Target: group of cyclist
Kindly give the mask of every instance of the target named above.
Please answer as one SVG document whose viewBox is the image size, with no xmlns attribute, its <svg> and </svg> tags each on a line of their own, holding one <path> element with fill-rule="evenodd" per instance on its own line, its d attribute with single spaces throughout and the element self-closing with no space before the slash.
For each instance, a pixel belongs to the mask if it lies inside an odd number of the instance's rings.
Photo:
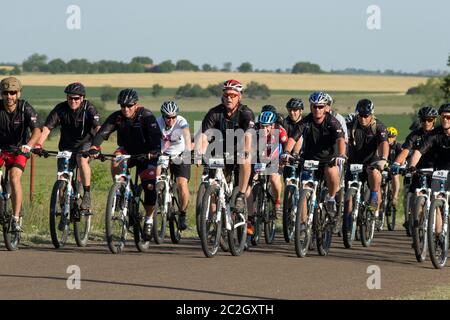
<svg viewBox="0 0 450 320">
<path fill-rule="evenodd" d="M 251 109 L 242 102 L 244 87 L 238 80 L 229 80 L 224 83 L 220 104 L 210 109 L 203 118 L 200 130 L 192 144 L 189 125 L 174 101 L 165 101 L 160 108 L 161 116 L 157 118 L 151 111 L 140 104 L 136 89 L 123 89 L 116 100 L 121 109 L 114 112 L 102 123 L 95 107 L 86 97 L 86 88 L 80 83 L 71 83 L 65 88 L 66 100 L 56 105 L 42 125 L 35 109 L 26 101 L 21 99 L 22 86 L 18 78 L 11 77 L 1 80 L 0 121 L 0 167 L 4 163 L 9 170 L 11 183 L 14 214 L 18 222 L 22 200 L 21 177 L 31 150 L 39 155 L 43 153 L 43 146 L 51 131 L 60 125 L 61 133 L 58 148 L 76 153 L 76 164 L 80 170 L 80 177 L 84 192 L 81 205 L 81 210 L 91 210 L 91 171 L 87 154 L 92 158 L 98 157 L 101 152 L 101 144 L 117 131 L 117 148 L 113 154 L 147 155 L 147 157 L 130 160 L 129 167 L 136 167 L 144 190 L 144 204 L 146 213 L 144 232 L 150 237 L 155 211 L 156 194 L 155 183 L 159 172 L 157 161 L 160 154 L 180 157 L 180 162 L 171 164 L 170 171 L 175 177 L 180 199 L 179 229 L 186 230 L 186 213 L 189 201 L 188 185 L 192 160 L 199 166 L 213 141 L 221 145 L 220 150 L 227 150 L 230 145 L 235 146 L 223 171 L 228 178 L 234 171 L 238 191 L 231 206 L 238 212 L 248 210 L 247 233 L 253 233 L 252 216 L 256 213 L 253 207 L 251 184 L 254 174 L 254 163 L 264 160 L 271 163 L 270 179 L 277 216 L 281 211 L 283 167 L 293 158 L 318 161 L 327 189 L 323 204 L 333 218 L 337 218 L 337 208 L 341 199 L 335 196 L 343 186 L 342 179 L 351 180 L 351 173 L 347 168 L 352 164 L 363 164 L 370 192 L 369 205 L 377 218 L 380 211 L 382 173 L 389 163 L 391 167 L 394 205 L 397 201 L 400 184 L 398 174 L 401 166 L 407 161 L 411 173 L 417 168 L 430 167 L 441 170 L 450 170 L 450 103 L 443 104 L 438 110 L 431 106 L 422 107 L 418 113 L 421 127 L 409 134 L 403 146 L 396 142 L 397 130 L 392 127 L 387 128 L 375 115 L 375 105 L 370 99 L 362 99 L 357 102 L 355 112 L 345 118 L 333 110 L 333 99 L 327 92 L 314 92 L 309 97 L 309 115 L 303 116 L 305 105 L 300 98 L 291 98 L 286 105 L 288 115 L 285 119 L 274 106 L 265 105 L 256 117 Z M 113 178 L 120 170 L 118 164 L 111 162 L 111 173 Z M 414 177 L 409 190 L 414 190 L 418 183 L 418 178 Z M 351 216 L 346 212 L 343 223 L 350 223 Z M 236 141 L 235 132 L 242 132 L 240 141 Z M 442 126 L 434 128 L 438 117 Z M 306 215 L 301 217 L 301 222 L 306 223 Z"/>
</svg>

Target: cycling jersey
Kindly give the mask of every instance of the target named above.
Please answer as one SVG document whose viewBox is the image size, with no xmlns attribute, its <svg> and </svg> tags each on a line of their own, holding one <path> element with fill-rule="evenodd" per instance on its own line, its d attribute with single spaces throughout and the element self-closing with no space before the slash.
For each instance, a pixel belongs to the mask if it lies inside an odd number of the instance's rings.
<svg viewBox="0 0 450 320">
<path fill-rule="evenodd" d="M 394 162 L 397 157 L 401 152 L 402 151 L 402 147 L 400 143 L 396 141 L 391 145 L 390 143 L 389 148 L 389 152 L 388 159 L 390 162 Z"/>
<path fill-rule="evenodd" d="M 322 163 L 330 162 L 332 158 L 337 156 L 336 148 L 335 147 L 336 143 L 339 138 L 344 138 L 344 133 L 338 120 L 332 115 L 326 112 L 324 121 L 319 125 L 314 122 L 312 114 L 310 114 L 301 120 L 297 125 L 292 138 L 297 141 L 303 135 L 302 155 L 301 153 L 301 157 L 307 160 L 318 160 Z"/>
<path fill-rule="evenodd" d="M 346 121 L 344 117 L 340 114 L 333 110 L 332 109 L 331 113 L 339 122 L 341 125 L 342 129 L 344 133 L 346 143 L 348 140 L 348 132 L 346 124 Z"/>
<path fill-rule="evenodd" d="M 266 144 L 267 148 L 263 153 L 266 158 L 273 160 L 280 157 L 283 149 L 284 144 L 288 141 L 288 136 L 286 130 L 280 125 L 276 124 L 274 129 L 272 130 L 272 134 L 269 134 L 266 138 Z M 259 149 L 259 138 L 263 137 L 260 133 L 261 126 L 258 122 L 255 126 L 255 131 L 256 129 L 258 139 L 257 140 L 257 146 Z M 274 133 L 278 132 L 278 146 L 272 151 L 272 147 L 276 142 L 277 138 Z M 259 151 L 257 155 L 260 155 Z"/>
<path fill-rule="evenodd" d="M 61 126 L 61 132 L 59 144 L 59 150 L 75 150 L 92 141 L 92 139 L 95 135 L 95 128 L 100 126 L 100 119 L 99 114 L 96 109 L 88 100 L 84 100 L 81 106 L 75 110 L 71 109 L 67 101 L 60 103 L 51 111 L 46 120 L 45 125 L 49 130 L 51 130 L 58 126 Z"/>
<path fill-rule="evenodd" d="M 185 138 L 184 140 L 183 131 L 185 128 L 189 128 L 189 124 L 184 117 L 178 115 L 175 123 L 171 128 L 167 128 L 165 122 L 164 118 L 161 116 L 157 118 L 157 122 L 162 134 L 161 149 L 162 153 L 170 155 L 179 155 L 185 151 L 186 147 Z"/>
<path fill-rule="evenodd" d="M 104 140 L 107 140 L 112 132 L 117 131 L 117 144 L 131 155 L 138 154 L 147 153 L 151 151 L 160 151 L 161 145 L 161 132 L 156 121 L 156 119 L 151 111 L 139 105 L 133 118 L 128 118 L 124 117 L 121 111 L 116 111 L 109 116 L 96 135 L 93 140 L 93 145 L 99 147 Z"/>
<path fill-rule="evenodd" d="M 408 161 L 414 150 L 420 147 L 423 141 L 426 137 L 432 133 L 432 131 L 424 131 L 421 127 L 420 129 L 412 131 L 406 138 L 404 143 L 401 148 L 405 149 L 410 150 L 410 154 L 408 158 Z M 433 168 L 435 160 L 435 155 L 429 152 L 423 154 L 420 160 L 415 167 L 419 168 Z"/>
<path fill-rule="evenodd" d="M 375 124 L 371 124 L 365 127 L 361 126 L 357 118 L 346 124 L 349 132 L 349 140 L 348 144 L 349 156 L 349 163 L 366 164 L 370 164 L 379 159 L 377 152 L 379 145 L 383 142 L 387 141 L 387 130 L 383 123 L 377 119 Z"/>
<path fill-rule="evenodd" d="M 38 114 L 32 106 L 27 102 L 23 100 L 18 100 L 16 109 L 11 113 L 9 113 L 4 105 L 4 101 L 0 98 L 0 149 L 8 149 L 20 147 L 21 145 L 26 144 L 30 133 L 28 132 L 40 127 Z"/>
<path fill-rule="evenodd" d="M 435 155 L 435 162 L 434 167 L 438 170 L 450 170 L 450 136 L 446 134 L 441 126 L 433 130 L 433 132 L 424 139 L 421 145 L 418 149 L 422 155 L 430 153 Z"/>
<path fill-rule="evenodd" d="M 285 129 L 287 133 L 288 137 L 292 137 L 293 134 L 295 130 L 295 127 L 299 121 L 298 122 L 294 122 L 291 117 L 290 118 L 289 116 L 285 118 L 282 124 L 282 125 Z"/>
<path fill-rule="evenodd" d="M 221 104 L 209 110 L 202 122 L 202 133 L 204 133 L 209 129 L 217 129 L 221 131 L 224 137 L 226 137 L 226 129 L 241 129 L 245 132 L 249 129 L 254 128 L 254 115 L 252 110 L 245 105 L 239 105 L 236 110 L 231 117 L 228 117 L 227 112 L 225 105 Z"/>
</svg>

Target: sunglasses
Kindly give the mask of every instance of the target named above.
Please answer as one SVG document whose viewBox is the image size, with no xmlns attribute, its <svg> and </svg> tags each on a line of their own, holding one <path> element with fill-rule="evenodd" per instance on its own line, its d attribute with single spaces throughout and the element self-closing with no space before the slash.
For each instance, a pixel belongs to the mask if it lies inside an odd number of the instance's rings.
<svg viewBox="0 0 450 320">
<path fill-rule="evenodd" d="M 167 120 L 172 120 L 176 118 L 178 116 L 173 116 L 169 117 L 163 117 Z"/>
<path fill-rule="evenodd" d="M 69 100 L 78 101 L 82 98 L 78 96 L 79 97 L 68 97 L 67 100 Z"/>
<path fill-rule="evenodd" d="M 443 115 L 442 114 L 441 119 L 445 120 L 450 121 L 450 115 Z"/>
<path fill-rule="evenodd" d="M 321 110 L 325 108 L 325 105 L 314 105 L 312 106 L 314 109 L 318 109 Z"/>
<path fill-rule="evenodd" d="M 294 111 L 292 112 L 296 112 L 300 111 L 300 108 L 292 108 L 288 110 L 289 112 Z"/>
<path fill-rule="evenodd" d="M 239 95 L 240 94 L 232 93 L 224 93 L 223 96 L 225 98 L 229 97 L 234 98 L 238 97 Z"/>
<path fill-rule="evenodd" d="M 131 108 L 135 106 L 135 104 L 121 104 L 120 107 L 123 108 Z"/>
<path fill-rule="evenodd" d="M 435 118 L 422 118 L 421 121 L 424 122 L 434 122 Z"/>
<path fill-rule="evenodd" d="M 358 115 L 358 117 L 363 118 L 367 118 L 371 116 L 371 114 L 366 114 L 368 115 Z"/>
<path fill-rule="evenodd" d="M 10 95 L 13 96 L 17 94 L 17 91 L 4 91 L 3 90 L 2 95 L 6 96 Z"/>
</svg>

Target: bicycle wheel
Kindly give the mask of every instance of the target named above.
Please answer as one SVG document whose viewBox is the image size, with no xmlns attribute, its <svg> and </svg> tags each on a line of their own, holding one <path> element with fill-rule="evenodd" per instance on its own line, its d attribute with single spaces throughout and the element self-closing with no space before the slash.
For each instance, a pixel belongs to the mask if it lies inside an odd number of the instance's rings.
<svg viewBox="0 0 450 320">
<path fill-rule="evenodd" d="M 395 230 L 396 216 L 396 211 L 397 211 L 395 206 L 393 206 L 393 201 L 391 197 L 389 197 L 386 214 L 386 220 L 387 226 L 389 231 L 393 231 Z"/>
<path fill-rule="evenodd" d="M 283 202 L 283 233 L 285 241 L 288 243 L 292 240 L 294 236 L 295 224 L 295 219 L 297 207 L 297 203 L 295 201 L 295 197 L 296 187 L 292 185 L 286 186 L 284 198 Z"/>
<path fill-rule="evenodd" d="M 64 246 L 67 240 L 69 232 L 69 213 L 64 211 L 70 211 L 70 207 L 66 209 L 66 204 L 70 202 L 65 200 L 68 198 L 67 191 L 68 182 L 61 180 L 57 180 L 54 185 L 51 196 L 49 219 L 50 225 L 50 231 L 52 242 L 55 248 L 59 248 Z"/>
<path fill-rule="evenodd" d="M 362 212 L 360 230 L 360 236 L 361 242 L 364 247 L 368 247 L 372 244 L 375 228 L 375 223 L 376 221 L 374 213 L 366 207 L 365 207 Z"/>
<path fill-rule="evenodd" d="M 244 212 L 237 212 L 234 210 L 231 211 L 230 216 L 231 230 L 227 230 L 228 235 L 228 239 L 230 251 L 233 256 L 239 256 L 244 250 L 245 245 L 247 238 L 247 207 L 245 203 L 244 208 Z M 238 192 L 238 187 L 235 187 L 232 194 L 231 201 L 233 204 L 235 201 L 235 199 Z"/>
<path fill-rule="evenodd" d="M 433 265 L 436 269 L 440 269 L 444 267 L 446 263 L 447 259 L 449 242 L 448 225 L 448 221 L 442 221 L 442 232 L 436 232 L 435 228 L 437 215 L 437 209 L 440 208 L 440 213 L 443 217 L 444 206 L 444 202 L 439 199 L 433 199 L 431 205 L 429 214 L 428 227 L 428 244 L 430 259 Z"/>
<path fill-rule="evenodd" d="M 86 246 L 89 238 L 89 234 L 91 226 L 91 221 L 92 211 L 84 211 L 79 210 L 79 203 L 75 203 L 77 204 L 73 204 L 72 212 L 75 212 L 77 216 L 73 217 L 74 219 L 74 235 L 77 246 L 82 247 Z M 74 194 L 78 194 L 82 190 L 82 186 L 81 182 L 78 182 L 74 190 Z"/>
<path fill-rule="evenodd" d="M 202 182 L 199 187 L 197 194 L 196 201 L 196 223 L 197 233 L 200 238 L 200 219 L 202 211 L 203 197 L 207 188 L 208 184 L 209 183 L 203 182 Z"/>
<path fill-rule="evenodd" d="M 386 184 L 385 186 L 381 186 L 382 190 L 381 202 L 380 206 L 379 215 L 377 219 L 375 221 L 375 227 L 377 231 L 381 231 L 383 229 L 384 225 L 385 217 L 387 212 L 388 202 L 388 185 Z"/>
<path fill-rule="evenodd" d="M 304 206 L 306 206 L 306 214 L 308 217 L 308 211 L 313 209 L 309 202 L 311 197 L 311 190 L 302 190 L 299 198 L 295 221 L 294 240 L 296 253 L 298 257 L 305 257 L 309 249 L 312 234 L 312 230 L 311 225 L 307 223 L 305 224 L 301 222 L 301 217 L 304 211 Z"/>
<path fill-rule="evenodd" d="M 264 204 L 265 202 L 264 211 L 264 215 L 265 219 L 264 224 L 264 230 L 265 240 L 266 244 L 272 244 L 275 236 L 276 230 L 276 220 L 275 203 L 273 197 L 271 196 L 266 195 L 264 198 Z M 271 195 L 271 184 L 270 183 L 268 187 L 268 191 Z"/>
<path fill-rule="evenodd" d="M 320 208 L 317 214 L 318 222 L 317 220 L 318 231 L 316 235 L 317 249 L 320 256 L 324 256 L 328 255 L 331 246 L 333 231 L 333 224 L 331 223 L 331 219 L 329 213 L 322 209 L 321 211 Z"/>
<path fill-rule="evenodd" d="M 105 219 L 105 223 L 106 241 L 111 252 L 115 254 L 121 253 L 125 245 L 128 227 L 127 213 L 130 207 L 130 203 L 125 198 L 125 185 L 122 183 L 114 183 L 109 192 L 106 208 Z"/>
<path fill-rule="evenodd" d="M 262 233 L 264 203 L 263 194 L 263 190 L 259 182 L 253 186 L 252 192 L 253 194 L 253 205 L 254 211 L 253 222 L 254 232 L 251 236 L 251 242 L 253 246 L 257 246 L 259 243 L 260 237 Z"/>
<path fill-rule="evenodd" d="M 141 252 L 145 252 L 149 249 L 150 245 L 150 239 L 146 239 L 144 232 L 145 214 L 145 210 L 142 212 L 139 205 L 140 204 L 142 191 L 141 186 L 139 186 L 136 191 L 136 193 L 130 202 L 130 206 L 129 215 L 130 223 L 133 227 L 133 235 L 136 248 Z"/>
<path fill-rule="evenodd" d="M 154 239 L 156 244 L 162 244 L 164 241 L 166 231 L 167 221 L 167 217 L 168 213 L 164 207 L 164 201 L 165 185 L 164 181 L 159 181 L 156 186 L 157 193 L 156 204 L 156 209 L 153 218 L 152 235 Z"/>
<path fill-rule="evenodd" d="M 412 234 L 413 240 L 413 246 L 415 253 L 416 258 L 418 262 L 422 262 L 426 259 L 427 245 L 427 232 L 425 224 L 425 215 L 427 215 L 426 208 L 426 200 L 424 196 L 420 196 L 416 198 L 413 212 L 414 212 L 413 220 L 418 220 L 418 224 L 413 226 L 413 230 Z"/>
<path fill-rule="evenodd" d="M 218 218 L 218 214 L 223 214 L 220 212 L 219 203 L 218 190 L 213 186 L 209 185 L 205 192 L 203 199 L 202 209 L 202 213 L 200 217 L 200 237 L 202 249 L 206 257 L 210 258 L 216 255 L 220 244 L 222 227 L 222 219 Z"/>
<path fill-rule="evenodd" d="M 342 228 L 344 209 L 344 202 L 345 192 L 343 186 L 338 192 L 336 195 L 336 203 L 337 209 L 336 220 L 335 225 L 333 229 L 333 233 L 337 233 L 337 234 L 340 238 L 342 235 Z"/>
<path fill-rule="evenodd" d="M 404 226 L 406 231 L 407 236 L 410 237 L 412 236 L 413 219 L 411 219 L 411 211 L 414 205 L 414 194 L 410 192 L 407 192 L 405 197 L 404 198 L 404 206 L 405 222 Z"/>
<path fill-rule="evenodd" d="M 222 224 L 222 228 L 220 240 L 220 248 L 225 252 L 229 252 L 229 246 L 228 235 L 225 224 L 224 223 L 220 223 Z M 223 213 L 222 212 L 222 217 L 221 221 L 225 221 L 225 217 Z"/>
<path fill-rule="evenodd" d="M 356 190 L 350 189 L 347 194 L 345 203 L 344 208 L 344 214 L 350 216 L 343 219 L 342 227 L 342 231 L 343 241 L 345 248 L 351 248 L 356 236 L 357 224 L 357 218 L 358 211 L 357 213 L 358 208 L 356 204 L 357 201 L 356 196 Z M 352 200 L 352 211 L 348 213 L 348 201 Z"/>
<path fill-rule="evenodd" d="M 172 243 L 177 244 L 180 242 L 181 238 L 181 232 L 179 228 L 179 214 L 176 210 L 177 206 L 177 203 L 181 203 L 178 200 L 178 190 L 176 184 L 174 184 L 172 192 L 172 201 L 169 207 L 169 212 L 168 216 L 169 226 L 170 235 Z"/>
</svg>

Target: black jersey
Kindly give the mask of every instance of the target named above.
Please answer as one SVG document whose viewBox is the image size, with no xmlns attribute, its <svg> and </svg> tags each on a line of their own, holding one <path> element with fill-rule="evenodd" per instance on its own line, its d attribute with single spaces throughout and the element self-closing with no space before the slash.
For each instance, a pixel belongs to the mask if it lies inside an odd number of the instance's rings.
<svg viewBox="0 0 450 320">
<path fill-rule="evenodd" d="M 410 154 L 408 157 L 408 161 L 414 150 L 418 149 L 421 145 L 428 135 L 429 135 L 434 131 L 425 131 L 421 128 L 418 129 L 413 131 L 406 137 L 405 141 L 402 146 L 403 150 L 404 149 L 410 150 Z M 435 155 L 429 152 L 423 154 L 420 160 L 415 167 L 419 168 L 433 168 L 435 160 Z"/>
<path fill-rule="evenodd" d="M 433 132 L 424 139 L 421 145 L 418 149 L 422 155 L 430 153 L 435 155 L 435 160 L 434 167 L 439 170 L 450 170 L 450 136 L 445 133 L 442 127 L 439 127 L 435 129 L 434 128 Z"/>
</svg>

